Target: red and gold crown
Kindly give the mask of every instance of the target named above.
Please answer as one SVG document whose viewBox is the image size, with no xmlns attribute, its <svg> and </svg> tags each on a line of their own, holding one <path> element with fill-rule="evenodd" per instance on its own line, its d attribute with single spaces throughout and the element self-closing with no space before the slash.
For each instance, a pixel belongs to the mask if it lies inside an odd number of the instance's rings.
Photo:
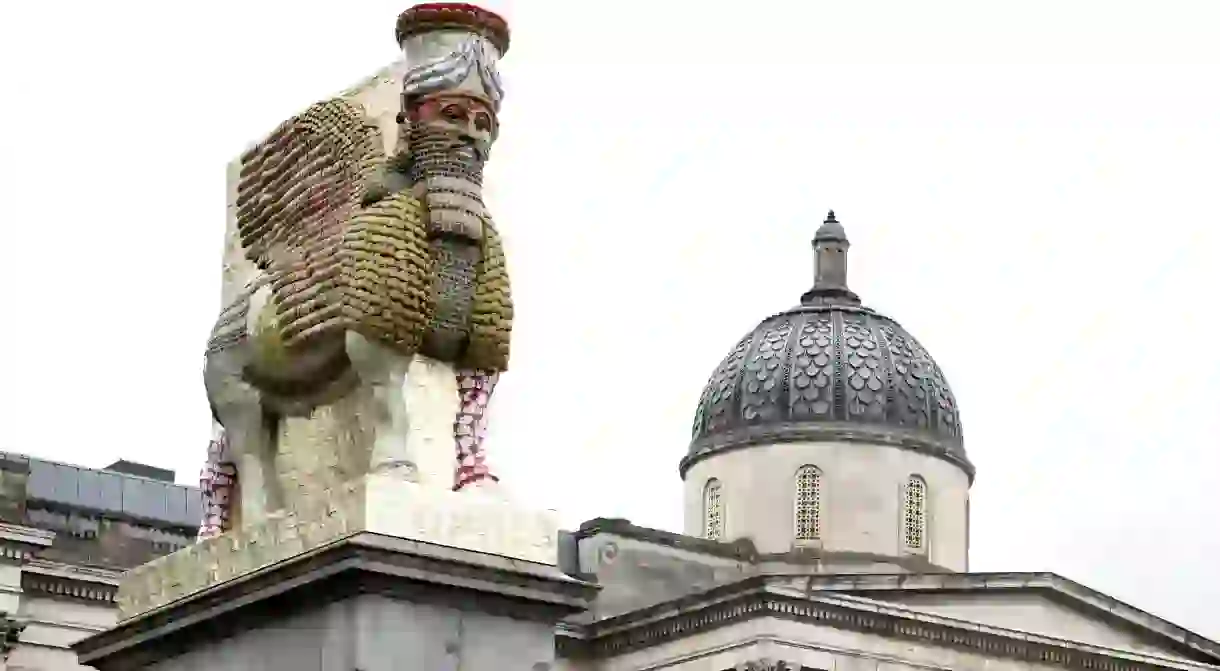
<svg viewBox="0 0 1220 671">
<path fill-rule="evenodd" d="M 461 30 L 484 36 L 502 55 L 507 52 L 510 40 L 510 32 L 506 21 L 496 13 L 471 4 L 442 2 L 418 4 L 404 11 L 398 18 L 396 26 L 396 40 L 400 46 L 405 40 L 413 36 L 436 31 L 451 30 Z"/>
</svg>

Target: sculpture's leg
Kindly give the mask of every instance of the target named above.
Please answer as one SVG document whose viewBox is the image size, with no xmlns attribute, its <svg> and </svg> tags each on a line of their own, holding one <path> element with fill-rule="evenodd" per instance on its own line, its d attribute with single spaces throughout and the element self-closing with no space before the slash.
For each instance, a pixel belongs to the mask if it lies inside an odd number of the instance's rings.
<svg viewBox="0 0 1220 671">
<path fill-rule="evenodd" d="M 418 481 L 418 460 L 410 451 L 407 440 L 409 424 L 404 392 L 404 386 L 410 359 L 383 345 L 350 330 L 347 334 L 346 350 L 353 367 L 363 383 L 370 387 L 373 405 L 370 411 L 374 434 L 369 472 L 374 473 L 390 473 L 413 482 Z"/>
<path fill-rule="evenodd" d="M 490 472 L 483 447 L 486 431 L 487 409 L 492 392 L 498 379 L 498 374 L 476 369 L 459 369 L 456 373 L 460 398 L 459 408 L 455 421 L 454 429 L 457 462 L 454 491 L 475 484 L 485 484 L 498 482 L 498 478 Z"/>
<path fill-rule="evenodd" d="M 269 513 L 281 508 L 283 504 L 275 474 L 275 443 L 272 423 L 265 414 L 260 392 L 242 378 L 242 371 L 248 358 L 249 348 L 242 344 L 209 353 L 204 376 L 205 384 L 215 420 L 223 429 L 222 453 L 227 456 L 217 459 L 217 463 L 229 465 L 220 470 L 231 472 L 236 467 L 236 482 L 228 482 L 229 487 L 222 495 L 233 497 L 223 507 L 229 511 L 229 527 L 241 527 L 263 519 Z"/>
<path fill-rule="evenodd" d="M 261 406 L 244 406 L 223 417 L 225 432 L 238 475 L 236 490 L 238 496 L 237 511 L 238 519 L 230 521 L 234 526 L 246 526 L 263 520 L 270 513 L 283 508 L 283 503 L 276 494 L 278 482 L 275 477 L 274 444 L 271 428 Z"/>
</svg>

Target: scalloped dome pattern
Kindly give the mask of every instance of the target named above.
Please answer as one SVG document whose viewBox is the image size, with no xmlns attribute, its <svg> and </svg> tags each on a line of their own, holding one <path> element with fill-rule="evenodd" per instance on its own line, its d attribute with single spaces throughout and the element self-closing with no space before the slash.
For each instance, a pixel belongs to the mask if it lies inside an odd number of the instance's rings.
<svg viewBox="0 0 1220 671">
<path fill-rule="evenodd" d="M 871 310 L 853 305 L 804 305 L 765 320 L 738 342 L 716 369 L 704 389 L 695 416 L 691 446 L 682 470 L 691 460 L 721 448 L 797 440 L 858 437 L 885 438 L 937 453 L 970 469 L 966 460 L 957 403 L 941 370 L 919 342 L 894 321 Z"/>
</svg>

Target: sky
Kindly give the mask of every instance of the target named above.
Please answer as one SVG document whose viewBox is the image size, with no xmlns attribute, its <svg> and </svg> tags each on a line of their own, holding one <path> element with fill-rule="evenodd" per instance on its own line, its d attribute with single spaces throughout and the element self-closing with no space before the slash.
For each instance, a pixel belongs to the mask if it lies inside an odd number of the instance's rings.
<svg viewBox="0 0 1220 671">
<path fill-rule="evenodd" d="M 507 244 L 517 310 L 512 367 L 497 390 L 488 449 L 507 487 L 528 505 L 557 509 L 569 527 L 592 517 L 625 517 L 640 525 L 681 530 L 678 466 L 702 386 L 721 358 L 758 320 L 794 305 L 812 281 L 811 236 L 831 207 L 850 236 L 849 281 L 866 304 L 900 321 L 938 360 L 959 400 L 969 455 L 979 471 L 972 492 L 971 570 L 1057 572 L 1214 638 L 1220 638 L 1220 582 L 1213 577 L 1220 546 L 1220 348 L 1211 347 L 1220 238 L 1220 6 L 1213 1 L 774 2 L 764 5 L 627 1 L 486 0 L 513 24 L 513 43 L 501 66 L 507 92 L 499 141 L 488 170 L 489 202 Z M 403 0 L 317 4 L 272 0 L 193 3 L 46 1 L 0 9 L 0 280 L 6 317 L 0 338 L 0 449 L 95 467 L 125 458 L 174 469 L 180 482 L 195 483 L 211 428 L 201 375 L 204 344 L 219 308 L 226 163 L 286 117 L 353 84 L 399 56 L 391 34 Z"/>
</svg>

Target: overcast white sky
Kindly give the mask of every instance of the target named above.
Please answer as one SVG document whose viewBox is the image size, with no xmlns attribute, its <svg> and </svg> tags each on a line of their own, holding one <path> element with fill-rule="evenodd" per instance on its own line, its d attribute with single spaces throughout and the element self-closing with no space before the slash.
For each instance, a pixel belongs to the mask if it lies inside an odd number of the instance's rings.
<svg viewBox="0 0 1220 671">
<path fill-rule="evenodd" d="M 502 65 L 508 96 L 489 178 L 493 210 L 507 239 L 518 307 L 513 369 L 499 388 L 490 448 L 505 480 L 525 501 L 560 510 L 570 526 L 594 516 L 622 516 L 644 525 L 680 530 L 678 463 L 701 386 L 726 351 L 759 320 L 794 303 L 811 282 L 810 237 L 829 207 L 835 209 L 853 241 L 849 281 L 868 304 L 899 320 L 939 359 L 961 403 L 968 450 L 979 471 L 973 493 L 972 569 L 1057 571 L 1213 637 L 1220 637 L 1218 554 L 1220 550 L 1220 349 L 1211 345 L 1220 275 L 1220 6 L 1213 0 L 724 3 L 632 1 L 488 0 L 514 24 L 513 45 Z M 278 122 L 396 59 L 392 24 L 404 0 L 211 2 L 49 1 L 0 9 L 0 214 L 4 327 L 0 331 L 0 449 L 98 467 L 122 457 L 174 468 L 182 482 L 195 482 L 211 426 L 200 376 L 203 346 L 218 308 L 226 162 Z"/>
</svg>

